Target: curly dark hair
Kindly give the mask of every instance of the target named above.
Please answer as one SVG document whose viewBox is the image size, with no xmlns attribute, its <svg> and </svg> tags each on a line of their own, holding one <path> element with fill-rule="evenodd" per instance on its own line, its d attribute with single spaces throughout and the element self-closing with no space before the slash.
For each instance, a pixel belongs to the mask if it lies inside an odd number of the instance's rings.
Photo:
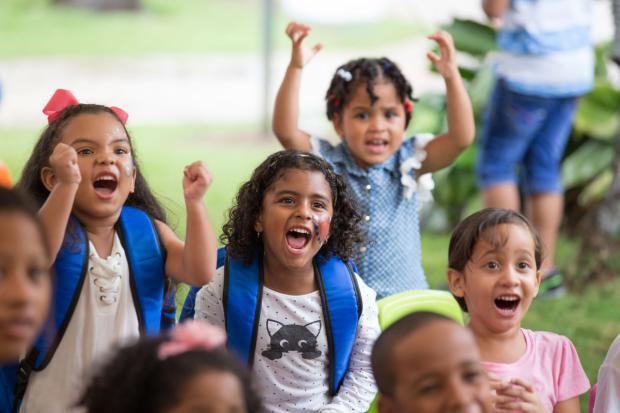
<svg viewBox="0 0 620 413">
<path fill-rule="evenodd" d="M 412 116 L 412 112 L 406 110 L 405 102 L 408 98 L 411 102 L 417 100 L 413 98 L 413 89 L 397 65 L 388 58 L 383 57 L 381 58 L 360 58 L 352 60 L 339 67 L 336 71 L 332 79 L 325 98 L 327 105 L 326 113 L 329 120 L 333 120 L 334 114 L 341 114 L 344 106 L 349 102 L 353 93 L 359 85 L 364 83 L 372 104 L 374 104 L 378 98 L 373 91 L 375 83 L 380 80 L 389 81 L 394 85 L 398 97 L 405 107 L 406 120 L 405 125 L 406 129 L 409 124 Z M 337 73 L 342 70 L 350 73 L 352 78 L 349 81 Z"/>
<path fill-rule="evenodd" d="M 88 413 L 132 413 L 139 412 L 160 413 L 166 411 L 179 402 L 183 389 L 195 377 L 208 371 L 227 372 L 232 374 L 239 380 L 244 394 L 246 411 L 250 413 L 263 413 L 262 402 L 251 382 L 249 373 L 238 360 L 224 348 L 220 348 L 208 351 L 196 349 L 185 352 L 160 360 L 158 356 L 158 350 L 161 344 L 166 341 L 167 337 L 145 337 L 136 343 L 121 349 L 110 358 L 99 365 L 76 406 L 86 408 Z"/>
<path fill-rule="evenodd" d="M 114 112 L 107 106 L 95 104 L 76 104 L 68 107 L 44 129 L 23 169 L 21 177 L 16 187 L 28 193 L 32 196 L 39 207 L 44 203 L 49 194 L 41 179 L 41 171 L 44 167 L 49 166 L 49 159 L 55 146 L 61 139 L 63 130 L 69 123 L 72 118 L 80 114 L 89 113 L 87 114 L 108 113 L 121 123 L 128 137 L 134 165 L 136 169 L 135 191 L 129 195 L 124 205 L 137 207 L 147 213 L 153 218 L 166 223 L 166 215 L 164 209 L 153 194 L 142 174 L 138 162 L 137 155 L 133 146 L 130 135 L 125 126 Z"/>
<path fill-rule="evenodd" d="M 541 240 L 538 232 L 533 225 L 525 216 L 518 212 L 509 209 L 497 208 L 486 208 L 471 215 L 466 218 L 455 228 L 450 240 L 448 255 L 448 266 L 453 269 L 462 272 L 472 256 L 475 246 L 481 238 L 495 245 L 501 245 L 504 240 L 498 238 L 498 234 L 492 230 L 502 224 L 508 224 L 519 225 L 527 229 L 530 233 L 534 242 L 535 253 L 534 257 L 537 271 L 540 267 L 543 259 L 543 249 Z M 468 312 L 464 298 L 454 296 L 463 311 Z"/>
<path fill-rule="evenodd" d="M 333 168 L 325 161 L 317 156 L 309 153 L 293 150 L 282 150 L 271 155 L 255 169 L 249 181 L 242 185 L 236 197 L 234 206 L 229 210 L 227 223 L 223 227 L 223 232 L 220 238 L 221 242 L 227 246 L 228 253 L 233 257 L 242 259 L 248 264 L 256 254 L 263 250 L 262 239 L 257 236 L 254 228 L 262 209 L 263 199 L 268 188 L 288 170 L 293 169 L 309 171 L 316 171 L 322 173 L 330 187 L 333 201 L 333 215 L 331 223 L 330 237 L 321 250 L 325 256 L 332 254 L 337 256 L 344 260 L 353 259 L 358 245 L 364 242 L 365 238 L 360 225 L 362 217 L 356 201 L 342 177 L 334 172 Z"/>
</svg>

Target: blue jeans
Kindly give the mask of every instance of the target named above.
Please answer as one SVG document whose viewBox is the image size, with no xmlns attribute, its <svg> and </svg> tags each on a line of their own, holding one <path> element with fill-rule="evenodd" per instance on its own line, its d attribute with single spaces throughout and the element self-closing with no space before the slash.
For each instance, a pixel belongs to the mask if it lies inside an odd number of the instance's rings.
<svg viewBox="0 0 620 413">
<path fill-rule="evenodd" d="M 499 78 L 486 108 L 483 127 L 479 144 L 478 164 L 476 169 L 479 187 L 483 190 L 502 183 L 517 183 L 518 177 L 526 194 L 547 193 L 561 193 L 560 164 L 564 150 L 570 134 L 578 97 L 568 97 L 550 98 L 525 95 L 513 92 L 507 88 L 505 82 Z"/>
</svg>

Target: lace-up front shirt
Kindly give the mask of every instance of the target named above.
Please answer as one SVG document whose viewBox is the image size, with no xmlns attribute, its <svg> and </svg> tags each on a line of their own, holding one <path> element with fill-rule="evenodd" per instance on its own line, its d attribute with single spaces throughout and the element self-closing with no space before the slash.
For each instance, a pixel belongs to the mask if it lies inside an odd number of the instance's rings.
<svg viewBox="0 0 620 413">
<path fill-rule="evenodd" d="M 93 245 L 89 240 L 89 257 L 88 268 L 78 301 L 66 331 L 50 363 L 41 371 L 32 373 L 20 412 L 37 413 L 42 412 L 49 413 L 78 411 L 70 408 L 81 392 L 84 381 L 91 369 L 92 363 L 98 360 L 117 345 L 127 344 L 139 337 L 139 324 L 129 282 L 129 269 L 127 259 L 119 237 L 115 234 L 113 247 L 110 256 L 106 258 L 99 257 Z"/>
</svg>

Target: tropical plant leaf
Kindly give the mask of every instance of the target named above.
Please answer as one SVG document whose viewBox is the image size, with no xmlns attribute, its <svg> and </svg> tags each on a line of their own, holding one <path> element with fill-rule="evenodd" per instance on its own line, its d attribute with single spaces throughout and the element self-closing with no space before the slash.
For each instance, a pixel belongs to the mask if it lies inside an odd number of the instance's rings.
<svg viewBox="0 0 620 413">
<path fill-rule="evenodd" d="M 456 19 L 450 24 L 442 27 L 453 36 L 456 49 L 462 52 L 468 53 L 475 56 L 484 57 L 487 53 L 496 49 L 496 32 L 491 26 L 470 20 Z"/>
<path fill-rule="evenodd" d="M 612 182 L 613 178 L 613 174 L 611 168 L 607 168 L 582 190 L 578 197 L 578 202 L 580 206 L 585 207 L 596 201 L 602 199 Z"/>
<path fill-rule="evenodd" d="M 576 186 L 582 185 L 593 180 L 600 173 L 611 166 L 614 156 L 614 152 L 613 147 L 608 143 L 592 140 L 585 143 L 563 161 L 561 170 L 562 180 L 565 188 L 569 189 Z"/>
</svg>

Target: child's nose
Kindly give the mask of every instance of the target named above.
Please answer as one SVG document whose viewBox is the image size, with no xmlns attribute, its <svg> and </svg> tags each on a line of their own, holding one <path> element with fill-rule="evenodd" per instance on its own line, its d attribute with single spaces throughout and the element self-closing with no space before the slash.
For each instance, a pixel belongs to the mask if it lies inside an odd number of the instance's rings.
<svg viewBox="0 0 620 413">
<path fill-rule="evenodd" d="M 513 285 L 517 283 L 518 281 L 518 275 L 517 270 L 511 267 L 506 267 L 502 273 L 502 277 L 501 279 L 503 283 L 509 285 Z"/>
<path fill-rule="evenodd" d="M 32 292 L 32 287 L 28 280 L 28 275 L 26 272 L 26 268 L 11 268 L 5 278 L 5 286 L 3 286 L 3 290 L 5 290 L 2 300 L 6 300 L 6 304 L 13 306 L 20 306 L 25 304 L 29 299 L 30 295 Z"/>
<path fill-rule="evenodd" d="M 310 220 L 312 217 L 312 212 L 309 204 L 305 202 L 300 202 L 298 205 L 297 211 L 296 212 L 298 217 L 299 217 L 305 220 Z"/>
<path fill-rule="evenodd" d="M 447 411 L 454 412 L 466 411 L 466 407 L 471 403 L 472 398 L 472 391 L 470 387 L 459 378 L 454 377 L 450 380 L 448 384 L 448 392 L 447 397 L 448 403 L 448 407 Z"/>
<path fill-rule="evenodd" d="M 375 115 L 371 117 L 371 124 L 370 122 L 371 128 L 372 128 L 376 130 L 380 130 L 384 128 L 385 124 L 385 121 L 382 115 Z"/>
</svg>

